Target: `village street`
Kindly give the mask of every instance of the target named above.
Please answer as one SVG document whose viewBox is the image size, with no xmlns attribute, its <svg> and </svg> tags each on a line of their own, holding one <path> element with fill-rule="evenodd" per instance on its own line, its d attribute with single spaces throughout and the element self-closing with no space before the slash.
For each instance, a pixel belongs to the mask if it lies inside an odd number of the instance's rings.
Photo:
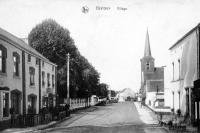
<svg viewBox="0 0 200 133">
<path fill-rule="evenodd" d="M 56 125 L 55 126 L 44 130 L 36 131 L 34 132 L 57 132 L 76 133 L 108 133 L 106 132 L 113 133 L 122 133 L 120 132 L 127 133 L 162 133 L 166 132 L 165 130 L 157 126 L 157 122 L 155 118 L 153 118 L 153 114 L 150 110 L 145 107 L 141 108 L 139 104 L 139 103 L 128 102 L 125 102 L 121 103 L 117 103 L 109 104 L 105 106 L 98 106 L 96 110 L 92 111 L 88 111 L 86 112 L 82 111 L 78 112 L 80 113 L 72 114 L 72 118 L 64 121 Z"/>
</svg>

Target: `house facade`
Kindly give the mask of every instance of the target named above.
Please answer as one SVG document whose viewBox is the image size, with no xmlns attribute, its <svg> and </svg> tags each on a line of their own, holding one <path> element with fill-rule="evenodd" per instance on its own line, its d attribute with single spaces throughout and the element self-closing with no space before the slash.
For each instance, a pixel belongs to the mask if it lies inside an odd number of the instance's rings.
<svg viewBox="0 0 200 133">
<path fill-rule="evenodd" d="M 20 39 L 6 31 L 0 28 L 0 121 L 8 120 L 13 112 L 20 115 L 27 114 L 38 114 L 40 109 L 47 106 L 55 106 L 56 86 L 56 65 L 51 62 L 34 49 L 30 47 L 30 46 Z M 43 76 L 49 78 L 43 79 L 42 74 L 44 74 Z"/>
<path fill-rule="evenodd" d="M 154 107 L 160 105 L 164 103 L 164 82 L 164 68 L 162 67 L 155 67 L 154 63 L 155 59 L 152 57 L 151 52 L 150 46 L 149 35 L 147 31 L 145 46 L 144 57 L 140 60 L 141 62 L 141 86 L 140 93 L 142 93 L 143 99 L 145 102 L 145 104 L 153 108 Z"/>
<path fill-rule="evenodd" d="M 196 88 L 195 87 L 195 81 L 200 78 L 199 77 L 199 25 L 196 26 L 196 27 L 191 30 L 175 43 L 169 50 L 170 50 L 171 62 L 171 81 L 170 86 L 167 91 L 168 91 L 168 98 L 173 99 L 168 102 L 166 100 L 166 106 L 170 106 L 175 111 L 179 109 L 181 110 L 181 114 L 186 116 L 191 120 L 189 121 L 194 122 L 196 120 L 199 113 L 197 105 L 198 105 L 197 99 L 194 97 L 199 97 L 199 93 L 195 91 L 198 89 Z M 199 86 L 196 87 L 200 88 Z"/>
</svg>

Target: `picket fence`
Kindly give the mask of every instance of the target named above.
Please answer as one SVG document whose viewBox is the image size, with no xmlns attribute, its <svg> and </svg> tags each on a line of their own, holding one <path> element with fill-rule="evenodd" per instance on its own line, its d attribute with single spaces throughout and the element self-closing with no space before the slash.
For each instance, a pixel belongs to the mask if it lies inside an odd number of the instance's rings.
<svg viewBox="0 0 200 133">
<path fill-rule="evenodd" d="M 89 98 L 87 99 L 70 99 L 70 110 L 74 110 L 83 108 L 91 106 L 90 105 L 90 99 Z"/>
<path fill-rule="evenodd" d="M 74 99 L 70 99 L 70 110 L 74 110 L 83 108 L 96 105 L 100 102 L 104 101 L 101 99 L 96 100 L 95 98 L 95 100 L 91 98 L 87 98 L 81 99 L 78 98 Z"/>
</svg>

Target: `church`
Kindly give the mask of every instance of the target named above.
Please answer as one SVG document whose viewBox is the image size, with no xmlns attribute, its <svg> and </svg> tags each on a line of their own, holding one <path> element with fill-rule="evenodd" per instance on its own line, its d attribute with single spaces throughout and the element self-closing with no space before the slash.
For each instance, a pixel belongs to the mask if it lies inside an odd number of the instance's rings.
<svg viewBox="0 0 200 133">
<path fill-rule="evenodd" d="M 155 59 L 152 57 L 151 52 L 149 36 L 148 31 L 147 31 L 145 44 L 144 55 L 142 59 L 140 60 L 141 62 L 141 84 L 140 93 L 142 97 L 143 103 L 144 101 L 146 105 L 152 108 L 164 106 L 164 67 L 155 67 Z"/>
</svg>

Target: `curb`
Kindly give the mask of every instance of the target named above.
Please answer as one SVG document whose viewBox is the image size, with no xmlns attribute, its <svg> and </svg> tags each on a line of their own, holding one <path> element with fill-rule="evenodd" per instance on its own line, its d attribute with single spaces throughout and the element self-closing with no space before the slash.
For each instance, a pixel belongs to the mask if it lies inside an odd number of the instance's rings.
<svg viewBox="0 0 200 133">
<path fill-rule="evenodd" d="M 31 127 L 23 128 L 17 128 L 18 130 L 16 131 L 12 130 L 14 131 L 10 131 L 8 132 L 19 133 L 25 133 L 38 131 L 48 129 L 46 128 L 51 128 L 57 125 L 58 124 L 62 123 L 64 121 L 70 120 L 70 119 L 74 117 L 75 116 L 68 116 L 60 120 L 56 121 L 52 121 L 47 124 L 44 124 Z M 74 111 L 73 112 L 72 114 L 76 114 L 78 112 L 82 110 L 83 111 L 85 110 L 87 112 L 87 109 L 89 108 L 85 108 L 85 109 L 82 109 Z M 93 107 L 92 111 L 98 110 L 96 109 L 98 109 L 97 107 Z M 24 129 L 22 130 L 20 132 L 20 129 Z M 90 111 L 88 111 L 88 112 L 92 112 Z M 11 128 L 6 128 L 9 129 Z M 5 133 L 7 133 L 6 131 Z M 3 131 L 4 133 L 4 130 Z"/>
<path fill-rule="evenodd" d="M 43 127 L 39 127 L 32 131 L 41 130 L 45 130 L 45 129 L 53 127 L 57 125 L 58 124 L 62 123 L 62 122 L 70 119 L 74 117 L 72 116 L 67 116 L 69 117 L 65 117 L 64 119 L 57 121 L 53 121 L 51 122 L 47 125 Z M 98 110 L 97 109 L 97 107 L 95 107 L 92 111 Z M 74 113 L 79 111 L 82 109 L 78 110 L 72 112 Z M 85 111 L 84 110 L 84 109 L 81 110 Z M 87 109 L 87 108 L 86 107 L 86 109 Z M 89 112 L 90 112 L 90 111 L 89 110 Z M 53 124 L 50 124 L 51 123 Z"/>
<path fill-rule="evenodd" d="M 72 118 L 72 116 L 69 116 L 61 120 L 57 121 L 53 121 L 51 122 L 47 125 L 43 127 L 39 127 L 34 130 L 34 131 L 37 130 L 44 130 L 48 128 L 52 127 L 63 122 L 64 121 Z"/>
</svg>

